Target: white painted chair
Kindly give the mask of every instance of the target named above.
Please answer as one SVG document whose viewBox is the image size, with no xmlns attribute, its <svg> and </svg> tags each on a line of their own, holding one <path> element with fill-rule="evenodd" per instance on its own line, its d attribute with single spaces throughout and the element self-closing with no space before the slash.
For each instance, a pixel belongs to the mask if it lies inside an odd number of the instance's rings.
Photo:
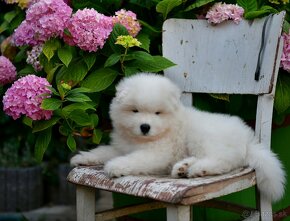
<svg viewBox="0 0 290 221">
<path fill-rule="evenodd" d="M 177 65 L 165 71 L 165 75 L 177 83 L 184 92 L 182 99 L 188 105 L 192 105 L 192 93 L 216 93 L 239 94 L 253 94 L 258 96 L 255 135 L 266 145 L 270 148 L 273 102 L 276 83 L 282 49 L 282 43 L 280 39 L 284 13 L 283 13 L 252 21 L 243 21 L 237 25 L 230 21 L 214 26 L 210 25 L 204 20 L 169 19 L 163 25 L 163 55 L 177 64 Z M 190 221 L 192 217 L 191 205 L 196 204 L 225 209 L 234 212 L 241 213 L 247 210 L 251 215 L 246 220 L 257 220 L 268 221 L 273 219 L 271 215 L 272 210 L 271 203 L 266 200 L 262 194 L 256 208 L 251 208 L 220 202 L 215 198 L 245 189 L 256 185 L 256 173 L 250 168 L 242 168 L 224 175 L 209 177 L 189 179 L 173 179 L 169 177 L 143 176 L 128 176 L 111 179 L 107 177 L 100 166 L 93 167 L 78 167 L 73 169 L 68 176 L 68 181 L 77 184 L 77 221 L 106 220 L 143 211 L 167 207 L 167 221 Z M 116 209 L 95 214 L 95 189 L 99 189 L 153 199 L 151 203 Z"/>
</svg>

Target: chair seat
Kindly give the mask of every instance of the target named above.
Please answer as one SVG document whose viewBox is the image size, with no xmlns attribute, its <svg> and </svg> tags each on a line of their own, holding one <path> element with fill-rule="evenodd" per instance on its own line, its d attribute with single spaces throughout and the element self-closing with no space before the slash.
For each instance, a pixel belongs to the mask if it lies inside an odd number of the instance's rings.
<svg viewBox="0 0 290 221">
<path fill-rule="evenodd" d="M 207 200 L 227 194 L 248 188 L 256 184 L 256 178 L 255 171 L 251 168 L 247 167 L 238 169 L 222 175 L 202 177 L 203 178 L 194 178 L 174 179 L 167 176 L 126 176 L 118 178 L 110 178 L 104 173 L 102 164 L 97 166 L 76 167 L 70 172 L 67 178 L 72 183 L 108 191 L 121 193 L 136 196 L 148 198 L 164 202 L 178 204 L 189 205 Z"/>
</svg>

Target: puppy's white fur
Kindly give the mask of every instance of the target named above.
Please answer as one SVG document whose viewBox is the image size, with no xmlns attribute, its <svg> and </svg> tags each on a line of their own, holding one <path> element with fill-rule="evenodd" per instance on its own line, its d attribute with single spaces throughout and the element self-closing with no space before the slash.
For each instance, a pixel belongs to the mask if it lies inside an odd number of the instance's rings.
<svg viewBox="0 0 290 221">
<path fill-rule="evenodd" d="M 117 93 L 110 106 L 110 115 L 113 123 L 112 140 L 110 146 L 101 146 L 88 152 L 81 152 L 70 160 L 72 165 L 105 163 L 104 171 L 111 177 L 117 177 L 125 175 L 154 174 L 170 174 L 174 177 L 186 176 L 193 177 L 226 173 L 237 168 L 249 165 L 256 169 L 258 186 L 262 192 L 271 200 L 279 200 L 283 195 L 284 191 L 285 175 L 281 164 L 276 155 L 259 143 L 255 137 L 253 130 L 237 117 L 221 114 L 216 114 L 200 111 L 194 108 L 189 108 L 182 105 L 179 98 L 181 93 L 178 87 L 168 79 L 159 75 L 141 73 L 121 81 L 117 87 Z M 151 129 L 142 132 L 141 125 L 149 125 Z"/>
</svg>

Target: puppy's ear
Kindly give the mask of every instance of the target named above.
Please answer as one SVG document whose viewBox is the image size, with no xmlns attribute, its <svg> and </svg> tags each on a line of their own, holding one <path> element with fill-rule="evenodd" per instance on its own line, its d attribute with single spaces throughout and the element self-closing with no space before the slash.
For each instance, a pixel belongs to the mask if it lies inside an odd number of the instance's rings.
<svg viewBox="0 0 290 221">
<path fill-rule="evenodd" d="M 181 103 L 181 93 L 182 95 L 180 88 L 176 85 L 173 83 L 172 84 L 170 95 L 170 99 L 172 104 L 173 104 L 175 108 L 179 107 Z"/>
<path fill-rule="evenodd" d="M 125 84 L 123 79 L 116 87 L 116 92 L 115 99 L 117 102 L 121 102 L 129 93 L 129 90 L 127 86 Z"/>
</svg>

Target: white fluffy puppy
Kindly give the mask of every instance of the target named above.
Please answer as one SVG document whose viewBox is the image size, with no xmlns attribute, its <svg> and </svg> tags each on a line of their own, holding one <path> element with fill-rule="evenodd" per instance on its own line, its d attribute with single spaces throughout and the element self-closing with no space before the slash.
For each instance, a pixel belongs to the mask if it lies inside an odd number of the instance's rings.
<svg viewBox="0 0 290 221">
<path fill-rule="evenodd" d="M 185 107 L 180 101 L 181 91 L 168 79 L 159 75 L 140 73 L 121 81 L 117 87 L 117 93 L 110 106 L 110 114 L 113 126 L 111 146 L 101 146 L 88 152 L 81 152 L 70 160 L 72 165 L 90 165 L 105 163 L 104 171 L 111 177 L 117 177 L 125 175 L 154 174 L 170 174 L 174 177 L 194 177 L 226 173 L 237 168 L 250 165 L 256 170 L 260 190 L 271 200 L 279 200 L 283 195 L 284 191 L 285 175 L 281 164 L 276 155 L 259 143 L 255 137 L 253 130 L 237 117 L 221 114 L 216 114 L 200 111 L 194 108 Z"/>
</svg>

